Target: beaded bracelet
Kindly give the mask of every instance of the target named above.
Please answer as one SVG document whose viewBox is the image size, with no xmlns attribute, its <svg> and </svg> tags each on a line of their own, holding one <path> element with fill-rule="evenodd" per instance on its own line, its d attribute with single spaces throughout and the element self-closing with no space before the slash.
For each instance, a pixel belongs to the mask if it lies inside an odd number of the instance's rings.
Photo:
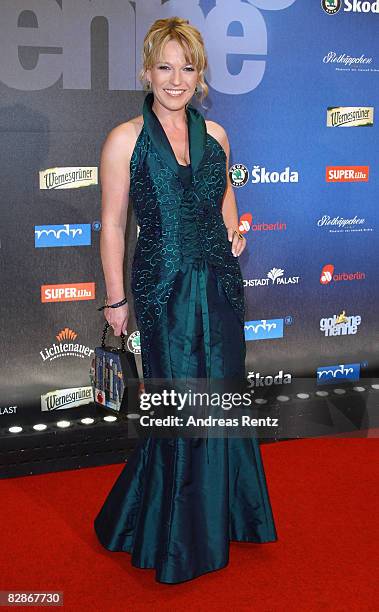
<svg viewBox="0 0 379 612">
<path fill-rule="evenodd" d="M 125 298 L 119 302 L 115 303 L 116 304 L 109 305 L 107 302 L 107 298 L 105 298 L 105 305 L 97 309 L 99 311 L 100 311 L 106 308 L 116 308 L 121 306 L 127 303 L 127 298 Z"/>
</svg>

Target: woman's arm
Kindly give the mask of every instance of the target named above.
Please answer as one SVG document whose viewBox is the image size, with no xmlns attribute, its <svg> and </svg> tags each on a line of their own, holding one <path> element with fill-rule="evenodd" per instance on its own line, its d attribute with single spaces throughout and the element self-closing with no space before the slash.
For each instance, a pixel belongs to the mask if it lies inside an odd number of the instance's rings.
<svg viewBox="0 0 379 612">
<path fill-rule="evenodd" d="M 112 304 L 120 301 L 125 297 L 124 276 L 125 233 L 129 198 L 130 176 L 130 159 L 137 137 L 137 130 L 135 122 L 131 121 L 118 126 L 109 133 L 102 148 L 100 163 L 101 199 L 101 223 L 100 250 L 108 303 Z M 116 336 L 126 332 L 129 313 L 128 304 L 114 309 L 104 309 L 105 317 L 112 327 Z"/>
<path fill-rule="evenodd" d="M 239 232 L 239 223 L 237 206 L 233 188 L 230 181 L 229 174 L 229 166 L 230 146 L 226 132 L 222 126 L 212 121 L 207 121 L 207 130 L 213 137 L 217 139 L 219 143 L 224 149 L 226 156 L 226 176 L 227 184 L 222 203 L 222 212 L 223 218 L 228 234 L 228 238 L 231 243 L 231 248 L 233 255 L 238 256 L 242 253 L 246 245 L 246 240 L 243 236 L 241 240 L 235 232 L 235 231 Z"/>
</svg>

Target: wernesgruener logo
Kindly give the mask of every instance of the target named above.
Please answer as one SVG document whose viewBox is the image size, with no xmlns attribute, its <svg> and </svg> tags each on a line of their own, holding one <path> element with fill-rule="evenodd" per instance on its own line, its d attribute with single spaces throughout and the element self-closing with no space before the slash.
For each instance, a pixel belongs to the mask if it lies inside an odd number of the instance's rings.
<svg viewBox="0 0 379 612">
<path fill-rule="evenodd" d="M 327 127 L 350 127 L 373 126 L 374 120 L 374 107 L 340 107 L 327 107 Z"/>
<path fill-rule="evenodd" d="M 79 188 L 98 184 L 98 171 L 97 167 L 57 167 L 39 171 L 40 190 Z"/>
<path fill-rule="evenodd" d="M 50 411 L 75 407 L 87 404 L 93 402 L 93 389 L 91 385 L 83 387 L 60 389 L 49 392 L 45 394 L 41 395 L 41 411 Z"/>
</svg>

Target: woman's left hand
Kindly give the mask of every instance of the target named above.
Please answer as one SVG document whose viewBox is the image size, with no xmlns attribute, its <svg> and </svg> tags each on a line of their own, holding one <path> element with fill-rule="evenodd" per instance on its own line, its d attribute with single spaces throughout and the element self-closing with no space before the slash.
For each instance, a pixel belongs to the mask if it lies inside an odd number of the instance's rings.
<svg viewBox="0 0 379 612">
<path fill-rule="evenodd" d="M 242 238 L 239 237 L 240 233 L 238 228 L 232 227 L 227 228 L 228 235 L 228 239 L 231 243 L 231 249 L 234 256 L 238 257 L 242 253 L 245 248 L 247 243 L 246 239 L 243 235 Z"/>
</svg>

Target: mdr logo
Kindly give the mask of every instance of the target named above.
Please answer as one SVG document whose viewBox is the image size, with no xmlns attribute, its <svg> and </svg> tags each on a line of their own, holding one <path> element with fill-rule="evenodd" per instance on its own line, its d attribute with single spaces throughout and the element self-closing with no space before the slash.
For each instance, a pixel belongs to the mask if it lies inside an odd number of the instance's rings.
<svg viewBox="0 0 379 612">
<path fill-rule="evenodd" d="M 140 57 L 144 36 L 155 19 L 179 15 L 198 28 L 203 35 L 209 59 L 208 83 L 217 91 L 227 94 L 243 94 L 254 90 L 262 80 L 268 60 L 268 37 L 265 15 L 267 11 L 279 11 L 292 5 L 296 0 L 213 0 L 211 9 L 207 11 L 199 6 L 199 0 L 140 0 L 133 2 L 126 0 L 114 0 L 107 2 L 100 0 L 64 0 L 61 8 L 56 0 L 1 0 L 0 38 L 0 80 L 9 87 L 25 91 L 34 91 L 49 88 L 61 79 L 63 89 L 91 89 L 91 22 L 98 17 L 104 17 L 108 26 L 108 48 L 104 53 L 108 58 L 109 90 L 133 90 L 142 88 L 138 78 Z M 36 61 L 33 66 L 23 66 L 18 50 L 24 46 L 35 49 Z M 231 56 L 240 63 L 241 69 L 235 74 L 229 70 L 227 58 Z"/>
</svg>

